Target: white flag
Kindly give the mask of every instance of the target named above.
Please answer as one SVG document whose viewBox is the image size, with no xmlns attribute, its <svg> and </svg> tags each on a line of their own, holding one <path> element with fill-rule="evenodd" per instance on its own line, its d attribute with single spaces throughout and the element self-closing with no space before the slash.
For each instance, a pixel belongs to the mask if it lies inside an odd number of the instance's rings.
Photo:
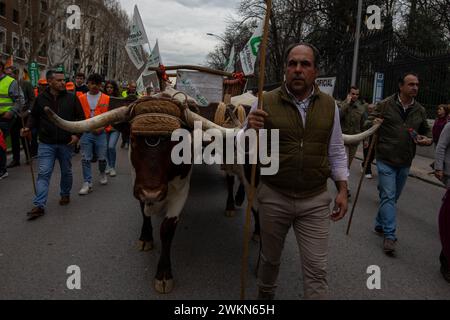
<svg viewBox="0 0 450 320">
<path fill-rule="evenodd" d="M 143 45 L 149 43 L 145 30 L 144 26 L 141 19 L 137 6 L 135 4 L 133 19 L 130 34 L 127 41 L 127 46 L 138 46 Z"/>
<path fill-rule="evenodd" d="M 145 63 L 142 56 L 142 51 L 141 46 L 125 46 L 127 52 L 130 59 L 133 63 L 137 69 L 140 69 Z"/>
<path fill-rule="evenodd" d="M 160 55 L 159 49 L 158 38 L 154 47 L 155 48 L 153 48 L 147 65 L 149 66 L 156 67 L 163 63 Z"/>
<path fill-rule="evenodd" d="M 136 89 L 137 93 L 142 95 L 145 91 L 144 80 L 143 81 L 143 76 L 142 73 L 136 82 Z"/>
<path fill-rule="evenodd" d="M 235 70 L 235 49 L 234 44 L 231 49 L 230 55 L 228 59 L 228 62 L 226 66 L 224 71 L 226 72 L 233 73 Z"/>
<path fill-rule="evenodd" d="M 151 67 L 157 67 L 161 64 L 163 64 L 162 61 L 159 51 L 158 39 L 157 41 L 156 39 L 156 43 L 150 55 L 144 71 L 143 74 L 146 76 L 151 74 L 155 72 L 153 71 L 149 71 L 148 68 Z"/>
<path fill-rule="evenodd" d="M 249 75 L 254 73 L 254 67 L 262 39 L 264 24 L 264 20 L 261 20 L 258 26 L 250 39 L 247 43 L 244 48 L 240 53 L 240 58 L 242 66 L 243 71 L 245 75 Z"/>
</svg>

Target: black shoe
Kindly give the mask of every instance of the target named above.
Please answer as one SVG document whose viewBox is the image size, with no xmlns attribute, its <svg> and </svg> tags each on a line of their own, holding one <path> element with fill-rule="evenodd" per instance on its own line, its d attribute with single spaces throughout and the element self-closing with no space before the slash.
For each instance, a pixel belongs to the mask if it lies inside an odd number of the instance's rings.
<svg viewBox="0 0 450 320">
<path fill-rule="evenodd" d="M 45 210 L 42 208 L 38 207 L 34 207 L 31 211 L 27 213 L 29 221 L 34 220 L 44 215 L 45 214 Z"/>
<path fill-rule="evenodd" d="M 448 261 L 444 255 L 442 251 L 441 250 L 440 257 L 439 256 L 441 265 L 440 270 L 445 280 L 450 283 L 450 267 Z"/>
<path fill-rule="evenodd" d="M 395 251 L 395 244 L 396 240 L 388 239 L 390 238 L 386 238 L 384 239 L 383 248 L 384 252 L 388 255 L 393 255 Z"/>
<path fill-rule="evenodd" d="M 20 162 L 18 161 L 12 160 L 7 166 L 7 168 L 11 168 L 15 167 L 20 166 Z"/>
<path fill-rule="evenodd" d="M 377 235 L 382 236 L 384 235 L 384 232 L 382 227 L 377 226 L 377 227 L 374 228 L 374 231 Z"/>
<path fill-rule="evenodd" d="M 61 196 L 61 198 L 59 202 L 60 205 L 63 206 L 68 205 L 70 202 L 70 196 Z"/>
<path fill-rule="evenodd" d="M 257 300 L 274 300 L 275 294 L 274 292 L 267 292 L 260 289 L 259 289 L 258 293 Z"/>
</svg>

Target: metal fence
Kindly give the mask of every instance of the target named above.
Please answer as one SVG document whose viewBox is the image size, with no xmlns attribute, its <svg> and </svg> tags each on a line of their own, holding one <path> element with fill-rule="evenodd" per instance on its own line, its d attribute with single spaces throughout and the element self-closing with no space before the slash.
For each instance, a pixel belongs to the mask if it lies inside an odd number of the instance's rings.
<svg viewBox="0 0 450 320">
<path fill-rule="evenodd" d="M 374 78 L 376 72 L 384 73 L 384 98 L 398 91 L 398 80 L 403 73 L 412 71 L 419 74 L 420 85 L 417 100 L 426 108 L 429 118 L 435 118 L 437 105 L 450 103 L 450 51 L 432 52 L 421 52 L 409 49 L 398 35 L 391 30 L 369 32 L 362 37 L 360 44 L 358 75 L 358 84 L 361 96 L 371 103 L 373 94 Z M 335 74 L 337 78 L 334 96 L 338 99 L 344 99 L 348 93 L 350 85 L 353 55 L 353 40 L 351 39 L 344 47 L 349 49 L 342 50 L 339 56 L 323 69 L 329 75 Z M 326 57 L 330 61 L 330 57 Z"/>
</svg>

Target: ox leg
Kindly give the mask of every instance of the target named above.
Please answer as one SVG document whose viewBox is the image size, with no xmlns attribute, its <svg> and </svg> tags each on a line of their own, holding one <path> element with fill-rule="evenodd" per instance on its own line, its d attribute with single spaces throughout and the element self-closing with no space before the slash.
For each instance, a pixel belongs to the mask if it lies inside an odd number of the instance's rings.
<svg viewBox="0 0 450 320">
<path fill-rule="evenodd" d="M 260 226 L 259 215 L 258 211 L 253 208 L 252 207 L 252 212 L 254 217 L 255 223 L 254 230 L 252 238 L 255 242 L 259 242 L 260 240 Z"/>
<path fill-rule="evenodd" d="M 143 202 L 140 202 L 142 217 L 143 215 L 143 223 L 139 240 L 138 246 L 140 251 L 147 251 L 152 250 L 154 246 L 153 235 L 153 229 L 151 219 L 151 217 L 144 214 L 144 206 L 145 206 Z"/>
<path fill-rule="evenodd" d="M 235 216 L 236 211 L 235 209 L 234 194 L 233 196 L 234 182 L 235 178 L 234 175 L 231 175 L 227 174 L 226 176 L 228 192 L 227 199 L 225 216 L 226 215 L 227 217 L 231 217 Z"/>
<path fill-rule="evenodd" d="M 170 255 L 171 245 L 174 235 L 177 224 L 178 218 L 174 217 L 175 218 L 165 218 L 161 224 L 160 232 L 161 244 L 162 249 L 160 259 L 158 265 L 157 272 L 155 278 L 155 288 L 157 292 L 162 293 L 170 293 L 173 288 L 173 278 L 171 270 L 171 266 Z"/>
<path fill-rule="evenodd" d="M 239 207 L 242 205 L 245 199 L 245 187 L 243 183 L 240 183 L 237 191 L 235 197 L 235 204 Z"/>
</svg>

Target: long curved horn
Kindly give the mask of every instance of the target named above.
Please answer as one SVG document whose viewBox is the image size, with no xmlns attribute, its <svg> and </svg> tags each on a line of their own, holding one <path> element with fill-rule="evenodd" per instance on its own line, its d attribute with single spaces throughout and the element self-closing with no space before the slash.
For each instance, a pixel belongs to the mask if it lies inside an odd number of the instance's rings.
<svg viewBox="0 0 450 320">
<path fill-rule="evenodd" d="M 185 112 L 185 116 L 187 124 L 193 127 L 194 127 L 194 122 L 197 121 L 201 121 L 203 130 L 214 129 L 216 129 L 220 131 L 223 136 L 226 136 L 228 132 L 228 134 L 232 134 L 240 129 L 241 128 L 225 128 L 216 124 L 201 116 L 195 113 L 188 109 L 186 109 Z"/>
<path fill-rule="evenodd" d="M 379 128 L 381 124 L 374 124 L 371 128 L 361 133 L 353 135 L 349 135 L 343 134 L 344 144 L 348 145 L 351 144 L 356 144 L 370 136 L 374 134 Z"/>
<path fill-rule="evenodd" d="M 81 133 L 90 131 L 104 127 L 111 124 L 127 121 L 129 118 L 129 110 L 128 106 L 124 106 L 101 114 L 92 118 L 80 121 L 68 121 L 61 118 L 48 107 L 46 106 L 44 109 L 49 118 L 54 124 L 60 128 L 72 133 Z"/>
</svg>

